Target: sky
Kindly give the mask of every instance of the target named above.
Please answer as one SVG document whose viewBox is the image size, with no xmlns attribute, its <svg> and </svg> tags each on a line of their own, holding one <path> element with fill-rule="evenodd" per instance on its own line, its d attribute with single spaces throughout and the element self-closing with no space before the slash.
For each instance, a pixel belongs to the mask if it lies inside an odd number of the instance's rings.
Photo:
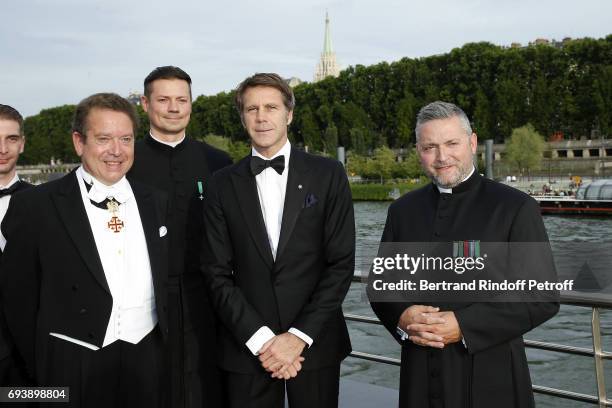
<svg viewBox="0 0 612 408">
<path fill-rule="evenodd" d="M 323 45 L 325 12 L 329 11 L 333 46 L 341 67 L 396 61 L 404 57 L 415 58 L 448 52 L 468 42 L 486 41 L 499 45 L 510 45 L 513 41 L 525 44 L 538 38 L 554 39 L 591 37 L 600 38 L 612 33 L 612 0 L 512 0 L 462 0 L 415 1 L 411 0 L 312 0 L 297 2 L 286 0 L 232 0 L 218 1 L 194 0 L 22 0 L 3 4 L 0 14 L 0 102 L 15 107 L 26 117 L 43 109 L 66 104 L 75 104 L 88 95 L 98 92 L 115 92 L 125 96 L 134 91 L 141 92 L 144 77 L 157 66 L 176 65 L 187 71 L 193 79 L 193 95 L 209 95 L 235 88 L 242 79 L 256 72 L 276 72 L 285 77 L 296 77 L 311 82 Z"/>
</svg>

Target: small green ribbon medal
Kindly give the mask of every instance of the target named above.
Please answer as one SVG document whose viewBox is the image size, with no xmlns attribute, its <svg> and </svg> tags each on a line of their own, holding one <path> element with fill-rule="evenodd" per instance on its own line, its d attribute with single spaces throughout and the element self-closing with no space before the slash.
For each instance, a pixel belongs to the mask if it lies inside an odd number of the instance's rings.
<svg viewBox="0 0 612 408">
<path fill-rule="evenodd" d="M 199 197 L 200 200 L 203 200 L 203 186 L 202 181 L 198 181 L 197 183 L 199 194 L 200 194 Z"/>
</svg>

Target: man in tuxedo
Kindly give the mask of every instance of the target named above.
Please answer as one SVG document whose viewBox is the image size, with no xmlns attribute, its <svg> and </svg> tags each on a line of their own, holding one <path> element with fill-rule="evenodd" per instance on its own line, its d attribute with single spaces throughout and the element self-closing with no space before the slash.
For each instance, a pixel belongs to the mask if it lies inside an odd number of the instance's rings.
<svg viewBox="0 0 612 408">
<path fill-rule="evenodd" d="M 495 301 L 475 302 L 471 299 L 423 304 L 383 301 L 374 297 L 371 285 L 368 290 L 373 309 L 384 325 L 402 346 L 402 361 L 400 379 L 400 407 L 460 408 L 481 407 L 533 407 L 534 402 L 522 335 L 552 317 L 559 309 L 554 297 L 538 298 L 551 301 L 509 302 Z M 417 117 L 416 133 L 417 151 L 423 170 L 432 181 L 429 185 L 406 194 L 390 206 L 380 248 L 387 243 L 438 243 L 437 248 L 444 248 L 446 244 L 461 243 L 461 249 L 475 248 L 475 244 L 508 242 L 526 249 L 539 249 L 536 254 L 523 255 L 544 265 L 549 276 L 554 277 L 554 267 L 547 236 L 537 202 L 526 194 L 512 188 L 481 177 L 474 168 L 473 157 L 476 152 L 477 140 L 466 114 L 456 105 L 438 101 L 423 107 Z M 527 274 L 537 272 L 526 263 Z"/>
<path fill-rule="evenodd" d="M 162 344 L 167 332 L 165 281 L 167 273 L 165 211 L 165 201 L 144 185 L 127 181 L 125 175 L 132 165 L 137 118 L 131 103 L 115 94 L 102 93 L 90 96 L 79 103 L 74 116 L 72 138 L 76 152 L 81 159 L 81 165 L 63 178 L 20 193 L 13 198 L 2 227 L 7 243 L 3 261 L 1 281 L 2 298 L 9 329 L 30 373 L 40 386 L 69 386 L 71 407 L 160 407 L 164 398 L 162 387 Z"/>
<path fill-rule="evenodd" d="M 342 164 L 334 160 L 307 154 L 292 147 L 287 138 L 287 126 L 291 123 L 295 101 L 291 88 L 277 74 L 255 74 L 242 82 L 236 90 L 237 107 L 243 124 L 251 139 L 252 153 L 234 165 L 219 171 L 213 176 L 206 192 L 205 225 L 206 239 L 203 248 L 203 266 L 210 288 L 210 295 L 222 324 L 219 330 L 219 347 L 214 351 L 224 374 L 231 407 L 283 407 L 286 388 L 290 407 L 337 407 L 340 363 L 350 352 L 351 346 L 341 306 L 353 276 L 355 236 L 352 201 L 347 178 Z"/>
<path fill-rule="evenodd" d="M 0 223 L 4 218 L 13 194 L 31 187 L 27 182 L 20 180 L 16 172 L 16 166 L 19 156 L 24 151 L 25 139 L 23 128 L 23 118 L 19 112 L 11 106 L 0 104 Z M 20 357 L 13 350 L 13 345 L 3 316 L 0 312 L 0 386 L 27 384 L 24 366 Z M 6 244 L 6 240 L 0 231 L 0 260 Z"/>
<path fill-rule="evenodd" d="M 192 98 L 190 76 L 180 68 L 172 66 L 163 66 L 153 70 L 144 80 L 144 94 L 141 101 L 150 123 L 150 129 L 143 139 L 136 143 L 134 164 L 128 174 L 129 180 L 137 180 L 163 191 L 168 195 L 169 287 L 168 297 L 170 380 L 170 391 L 172 407 L 224 408 L 220 375 L 214 356 L 209 350 L 216 348 L 216 321 L 208 298 L 203 276 L 200 270 L 200 249 L 203 236 L 203 185 L 215 171 L 232 163 L 228 154 L 187 136 L 185 131 L 190 119 Z"/>
</svg>

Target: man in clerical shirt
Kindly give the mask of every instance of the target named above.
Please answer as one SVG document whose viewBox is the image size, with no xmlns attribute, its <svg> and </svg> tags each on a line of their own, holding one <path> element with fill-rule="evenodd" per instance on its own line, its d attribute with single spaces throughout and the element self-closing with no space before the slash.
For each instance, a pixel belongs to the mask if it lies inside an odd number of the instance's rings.
<svg viewBox="0 0 612 408">
<path fill-rule="evenodd" d="M 17 110 L 8 105 L 0 104 L 0 223 L 4 218 L 12 195 L 20 191 L 30 188 L 32 185 L 20 179 L 16 172 L 16 166 L 19 156 L 24 151 L 25 141 L 23 126 L 23 118 Z M 13 353 L 13 345 L 3 316 L 0 314 L 0 386 L 17 385 L 24 385 L 27 381 L 23 364 L 17 353 Z M 6 244 L 6 240 L 0 231 L 0 260 Z"/>
<path fill-rule="evenodd" d="M 214 354 L 209 351 L 216 348 L 216 320 L 209 301 L 200 267 L 199 255 L 203 234 L 204 185 L 215 171 L 230 164 L 231 160 L 227 154 L 186 134 L 192 108 L 191 78 L 184 70 L 173 66 L 163 66 L 153 70 L 144 80 L 144 94 L 141 99 L 142 106 L 149 118 L 150 128 L 144 138 L 136 143 L 134 164 L 128 174 L 129 180 L 137 180 L 165 192 L 168 196 L 169 280 L 168 306 L 169 322 L 170 395 L 173 407 L 224 408 L 222 388 Z"/>
<path fill-rule="evenodd" d="M 443 407 L 447 408 L 490 407 L 534 407 L 534 401 L 522 335 L 552 317 L 559 310 L 556 302 L 470 302 L 446 304 L 427 304 L 381 301 L 375 298 L 371 286 L 368 291 L 373 309 L 385 326 L 402 346 L 402 360 L 400 382 L 400 407 Z M 465 113 L 454 104 L 438 101 L 423 107 L 418 114 L 416 128 L 416 148 L 423 170 L 432 181 L 429 185 L 406 194 L 390 206 L 380 248 L 386 243 L 464 243 L 466 248 L 477 242 L 544 243 L 542 257 L 552 260 L 547 236 L 537 202 L 524 193 L 480 176 L 473 165 L 477 144 L 477 138 Z"/>
<path fill-rule="evenodd" d="M 260 73 L 245 79 L 236 90 L 236 104 L 243 124 L 251 139 L 252 153 L 237 163 L 214 174 L 206 192 L 205 225 L 206 240 L 203 246 L 203 266 L 210 288 L 210 296 L 221 321 L 218 348 L 209 352 L 216 354 L 226 382 L 230 408 L 282 408 L 286 390 L 290 408 L 332 408 L 338 405 L 340 363 L 350 352 L 350 342 L 341 306 L 350 284 L 354 269 L 355 231 L 352 201 L 346 174 L 341 162 L 299 151 L 287 139 L 287 128 L 292 119 L 295 102 L 292 90 L 277 74 Z"/>
<path fill-rule="evenodd" d="M 82 165 L 62 178 L 22 192 L 14 196 L 2 226 L 7 243 L 3 257 L 0 288 L 7 323 L 17 349 L 24 359 L 29 373 L 39 386 L 69 386 L 69 407 L 161 407 L 165 398 L 163 342 L 167 335 L 166 296 L 167 254 L 166 245 L 167 237 L 165 200 L 150 188 L 136 182 L 130 182 L 124 177 L 132 165 L 134 154 L 134 135 L 137 128 L 137 117 L 132 105 L 117 94 L 101 93 L 86 98 L 77 105 L 73 121 L 72 142 Z"/>
</svg>

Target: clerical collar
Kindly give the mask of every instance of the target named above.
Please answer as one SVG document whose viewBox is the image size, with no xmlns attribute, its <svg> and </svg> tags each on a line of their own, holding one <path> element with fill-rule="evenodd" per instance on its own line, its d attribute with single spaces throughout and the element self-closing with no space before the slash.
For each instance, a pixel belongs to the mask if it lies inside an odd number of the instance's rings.
<svg viewBox="0 0 612 408">
<path fill-rule="evenodd" d="M 180 144 L 181 143 L 185 140 L 185 133 L 183 133 L 183 135 L 181 139 L 175 142 L 168 142 L 160 139 L 154 136 L 150 130 L 149 134 L 153 140 L 154 140 L 159 143 L 169 146 L 173 148 Z"/>
<path fill-rule="evenodd" d="M 16 173 L 9 183 L 5 186 L 0 186 L 0 189 L 7 189 L 19 181 L 19 178 L 17 174 Z"/>
<path fill-rule="evenodd" d="M 261 154 L 253 147 L 252 148 L 252 156 L 260 157 L 261 158 L 265 160 L 271 160 L 281 155 L 283 155 L 285 160 L 285 169 L 288 169 L 289 163 L 289 158 L 291 151 L 291 145 L 289 141 L 290 140 L 287 140 L 284 146 L 275 154 L 271 157 L 266 157 Z"/>
<path fill-rule="evenodd" d="M 453 188 L 444 188 L 437 185 L 436 186 L 438 189 L 440 193 L 452 194 L 454 189 L 456 193 L 459 187 L 469 179 L 471 178 L 471 176 L 475 173 L 475 169 L 473 166 L 472 169 L 468 176 L 463 179 L 462 182 Z"/>
</svg>

